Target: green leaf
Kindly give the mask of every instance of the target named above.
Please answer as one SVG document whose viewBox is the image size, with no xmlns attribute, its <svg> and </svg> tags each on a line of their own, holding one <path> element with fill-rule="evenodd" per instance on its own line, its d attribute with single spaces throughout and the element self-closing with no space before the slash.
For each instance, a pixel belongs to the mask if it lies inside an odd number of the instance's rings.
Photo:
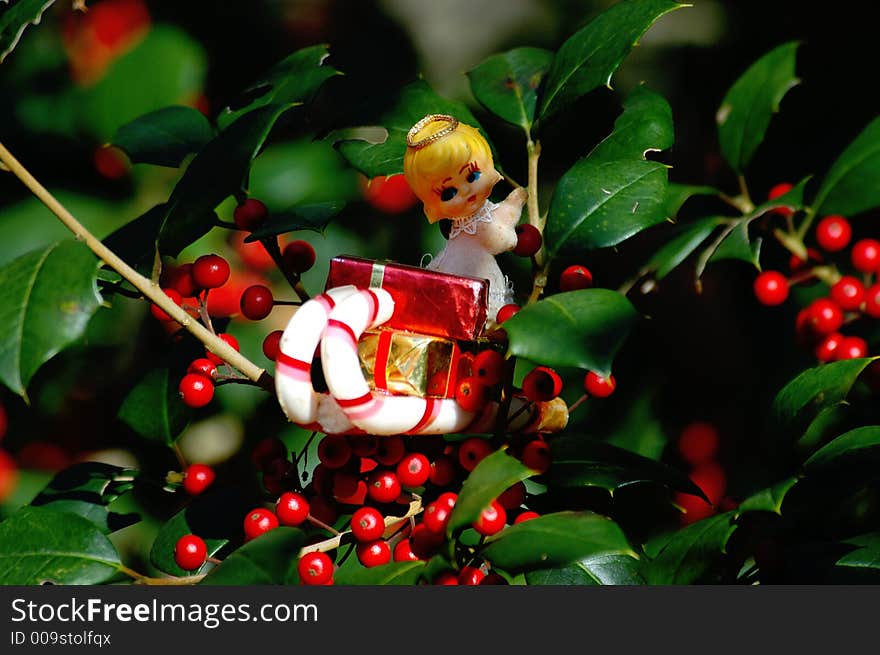
<svg viewBox="0 0 880 655">
<path fill-rule="evenodd" d="M 777 483 L 772 486 L 757 492 L 741 502 L 736 511 L 737 515 L 747 512 L 756 511 L 772 512 L 781 515 L 781 509 L 786 495 L 799 481 L 799 477 L 789 477 Z"/>
<path fill-rule="evenodd" d="M 521 126 L 528 134 L 534 120 L 539 87 L 552 62 L 553 52 L 544 49 L 528 47 L 522 47 L 491 56 L 467 73 L 473 95 L 486 109 L 511 124 Z"/>
<path fill-rule="evenodd" d="M 119 555 L 111 542 L 93 523 L 76 515 L 54 511 L 43 507 L 24 507 L 0 524 L 0 585 L 37 585 L 47 582 L 63 585 L 87 585 L 104 583 L 117 574 L 121 566 Z"/>
<path fill-rule="evenodd" d="M 562 567 L 553 569 L 542 569 L 526 572 L 525 577 L 528 585 L 565 585 L 569 586 L 598 585 L 644 585 L 644 580 L 639 571 L 640 564 L 638 560 L 630 556 L 613 554 L 589 557 Z"/>
<path fill-rule="evenodd" d="M 732 523 L 733 513 L 724 513 L 697 522 L 675 533 L 658 554 L 654 560 L 646 564 L 643 570 L 647 583 L 653 585 L 673 585 L 692 584 L 704 581 L 723 556 L 728 539 L 737 527 Z"/>
<path fill-rule="evenodd" d="M 777 426 L 786 433 L 794 433 L 805 428 L 823 409 L 839 403 L 845 399 L 856 380 L 862 372 L 875 358 L 859 358 L 828 363 L 804 371 L 784 386 L 774 399 L 771 411 Z"/>
<path fill-rule="evenodd" d="M 823 408 L 809 424 L 797 444 L 799 452 L 807 452 L 822 444 L 830 437 L 841 432 L 836 428 L 848 417 L 850 406 L 849 402 L 843 401 Z"/>
<path fill-rule="evenodd" d="M 509 353 L 538 363 L 557 368 L 572 367 L 595 371 L 601 375 L 609 374 L 614 356 L 638 318 L 638 314 L 628 299 L 616 292 L 605 289 L 586 289 L 553 295 L 526 307 L 505 322 L 504 327 L 509 339 Z"/>
<path fill-rule="evenodd" d="M 159 239 L 159 248 L 163 254 L 175 257 L 186 247 L 205 234 L 214 226 L 216 219 L 214 209 L 226 198 L 244 187 L 251 161 L 258 153 L 276 122 L 292 105 L 267 105 L 246 114 L 234 122 L 203 148 L 193 160 L 171 194 Z"/>
<path fill-rule="evenodd" d="M 125 151 L 132 163 L 145 163 L 171 167 L 178 167 L 187 156 L 200 150 L 214 137 L 214 131 L 207 119 L 200 111 L 189 107 L 179 106 L 170 106 L 144 115 L 120 127 L 111 139 L 111 143 Z"/>
<path fill-rule="evenodd" d="M 440 97 L 425 81 L 420 79 L 404 87 L 389 110 L 376 118 L 376 124 L 387 130 L 387 138 L 380 143 L 372 143 L 362 140 L 343 140 L 337 144 L 338 149 L 349 163 L 369 178 L 383 175 L 388 176 L 403 173 L 403 160 L 406 149 L 406 134 L 415 123 L 428 114 L 441 113 L 452 115 L 464 123 L 480 130 L 486 136 L 479 123 L 465 104 Z"/>
<path fill-rule="evenodd" d="M 873 532 L 849 539 L 844 541 L 845 544 L 854 546 L 857 548 L 837 560 L 836 565 L 857 568 L 871 568 L 876 569 L 880 568 L 880 532 Z"/>
<path fill-rule="evenodd" d="M 326 45 L 321 44 L 304 48 L 293 53 L 276 64 L 258 80 L 242 92 L 242 97 L 232 106 L 226 107 L 217 117 L 219 125 L 224 128 L 246 113 L 270 104 L 303 104 L 310 100 L 326 80 L 342 73 L 329 65 L 324 65 L 329 53 Z"/>
<path fill-rule="evenodd" d="M 29 24 L 38 24 L 44 12 L 53 4 L 55 0 L 13 0 L 0 14 L 0 64 L 11 53 L 18 43 L 24 31 Z"/>
<path fill-rule="evenodd" d="M 812 176 L 806 176 L 796 184 L 788 191 L 782 195 L 770 200 L 765 201 L 756 207 L 745 219 L 750 221 L 760 217 L 768 211 L 778 208 L 787 208 L 794 212 L 805 208 L 805 203 L 804 198 L 807 184 L 812 180 Z"/>
<path fill-rule="evenodd" d="M 635 454 L 657 461 L 661 459 L 666 448 L 668 440 L 660 420 L 655 411 L 655 393 L 653 391 L 640 394 L 629 402 L 627 410 L 614 425 L 602 429 L 602 441 Z"/>
<path fill-rule="evenodd" d="M 623 60 L 647 29 L 659 18 L 670 11 L 686 6 L 669 0 L 622 0 L 603 12 L 565 41 L 559 49 L 548 74 L 545 87 L 541 95 L 539 115 L 541 122 L 594 89 L 603 85 L 610 86 L 611 77 Z"/>
<path fill-rule="evenodd" d="M 509 573 L 515 573 L 535 569 L 559 566 L 591 556 L 610 554 L 635 555 L 619 526 L 609 518 L 590 512 L 575 512 L 565 511 L 545 515 L 508 527 L 488 539 L 481 555 L 495 566 Z"/>
<path fill-rule="evenodd" d="M 288 577 L 292 568 L 295 572 L 299 552 L 306 540 L 305 532 L 297 528 L 280 526 L 248 542 L 228 555 L 223 562 L 210 572 L 201 583 L 207 585 L 277 585 L 284 584 Z"/>
<path fill-rule="evenodd" d="M 350 568 L 344 575 L 341 570 L 334 577 L 335 586 L 348 585 L 397 585 L 412 586 L 417 584 L 425 570 L 427 562 L 421 561 L 407 561 L 405 562 L 395 562 L 370 568 L 366 568 L 362 566 Z"/>
<path fill-rule="evenodd" d="M 182 432 L 190 420 L 192 412 L 180 399 L 178 386 L 184 372 L 177 367 L 166 365 L 150 370 L 134 387 L 124 399 L 118 413 L 119 418 L 143 438 L 170 446 Z"/>
<path fill-rule="evenodd" d="M 698 196 L 715 195 L 721 193 L 716 189 L 712 187 L 699 185 L 688 185 L 668 182 L 664 204 L 667 217 L 675 218 L 683 205 L 692 197 Z"/>
<path fill-rule="evenodd" d="M 127 263 L 143 274 L 150 275 L 155 258 L 157 240 L 165 214 L 167 210 L 163 203 L 155 206 L 143 214 L 120 227 L 103 239 L 103 243 Z"/>
<path fill-rule="evenodd" d="M 799 43 L 789 42 L 775 48 L 756 61 L 731 87 L 725 96 L 717 112 L 716 119 L 722 155 L 737 173 L 743 172 L 763 140 L 773 114 L 778 112 L 780 102 L 787 92 L 801 81 L 795 76 L 796 54 Z"/>
<path fill-rule="evenodd" d="M 319 233 L 323 233 L 329 223 L 345 206 L 343 202 L 336 201 L 299 206 L 288 211 L 270 215 L 268 220 L 255 231 L 243 240 L 246 242 L 250 242 L 298 230 L 307 230 Z"/>
<path fill-rule="evenodd" d="M 698 219 L 692 222 L 678 226 L 675 236 L 659 249 L 655 253 L 646 265 L 646 272 L 655 271 L 655 279 L 661 280 L 682 263 L 705 242 L 712 233 L 724 220 L 720 217 L 711 216 Z"/>
<path fill-rule="evenodd" d="M 588 439 L 580 435 L 565 435 L 553 440 L 551 444 L 552 463 L 548 473 L 550 487 L 569 487 L 596 486 L 612 491 L 624 485 L 647 481 L 659 483 L 675 491 L 682 491 L 708 500 L 699 487 L 683 472 L 662 463 L 609 444 Z"/>
<path fill-rule="evenodd" d="M 671 108 L 664 97 L 641 84 L 632 91 L 623 104 L 623 112 L 616 121 L 612 133 L 601 142 L 587 156 L 594 161 L 610 161 L 622 159 L 644 159 L 647 151 L 661 151 L 671 147 L 674 140 L 673 120 Z"/>
<path fill-rule="evenodd" d="M 535 475 L 537 472 L 527 467 L 502 449 L 500 449 L 482 459 L 470 473 L 461 488 L 447 526 L 447 534 L 451 535 L 456 531 L 473 523 L 484 509 L 503 492 L 515 483 Z"/>
<path fill-rule="evenodd" d="M 14 392 L 26 397 L 26 388 L 33 376 L 42 365 L 81 336 L 101 301 L 96 289 L 96 275 L 99 262 L 93 253 L 83 244 L 73 240 L 65 240 L 21 256 L 0 268 L 0 286 L 3 290 L 4 299 L 0 307 L 0 322 L 4 327 L 3 335 L 0 339 L 0 380 Z"/>
<path fill-rule="evenodd" d="M 748 221 L 742 221 L 721 241 L 708 260 L 709 263 L 724 260 L 736 260 L 743 261 L 754 266 L 755 268 L 760 269 L 760 264 L 759 260 L 762 241 L 761 237 L 751 241 L 748 232 Z M 699 278 L 701 272 L 697 272 Z"/>
<path fill-rule="evenodd" d="M 837 159 L 826 174 L 812 203 L 815 213 L 820 216 L 832 214 L 851 216 L 880 205 L 880 116 L 871 121 Z"/>
<path fill-rule="evenodd" d="M 833 465 L 844 464 L 848 462 L 868 463 L 877 460 L 880 455 L 880 426 L 864 426 L 850 431 L 834 439 L 814 453 L 804 464 L 804 468 L 808 474 Z"/>
</svg>

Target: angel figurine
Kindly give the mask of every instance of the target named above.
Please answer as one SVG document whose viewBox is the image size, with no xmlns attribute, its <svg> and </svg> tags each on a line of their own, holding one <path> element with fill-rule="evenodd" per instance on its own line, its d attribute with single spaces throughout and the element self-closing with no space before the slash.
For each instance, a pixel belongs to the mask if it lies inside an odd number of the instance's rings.
<svg viewBox="0 0 880 655">
<path fill-rule="evenodd" d="M 414 193 L 422 202 L 429 222 L 434 223 L 444 218 L 453 220 L 446 247 L 431 260 L 426 269 L 486 279 L 489 283 L 488 313 L 490 326 L 494 325 L 498 309 L 513 302 L 513 291 L 494 256 L 513 249 L 517 243 L 516 227 L 527 199 L 527 191 L 517 187 L 499 204 L 488 200 L 493 188 L 503 177 L 494 167 L 491 148 L 479 131 L 446 114 L 430 114 L 418 121 L 407 133 L 407 148 L 404 158 L 404 174 Z"/>
</svg>

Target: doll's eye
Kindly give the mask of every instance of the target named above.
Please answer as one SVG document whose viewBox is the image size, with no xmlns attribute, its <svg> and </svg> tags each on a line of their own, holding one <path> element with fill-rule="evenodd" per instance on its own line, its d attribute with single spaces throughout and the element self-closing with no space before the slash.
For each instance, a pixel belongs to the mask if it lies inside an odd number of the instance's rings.
<svg viewBox="0 0 880 655">
<path fill-rule="evenodd" d="M 441 200 L 445 202 L 453 199 L 457 194 L 457 189 L 454 187 L 447 187 L 442 190 L 440 196 Z"/>
<path fill-rule="evenodd" d="M 468 174 L 466 179 L 470 183 L 472 183 L 476 181 L 480 178 L 481 174 L 482 173 L 478 170 L 473 170 Z"/>
</svg>

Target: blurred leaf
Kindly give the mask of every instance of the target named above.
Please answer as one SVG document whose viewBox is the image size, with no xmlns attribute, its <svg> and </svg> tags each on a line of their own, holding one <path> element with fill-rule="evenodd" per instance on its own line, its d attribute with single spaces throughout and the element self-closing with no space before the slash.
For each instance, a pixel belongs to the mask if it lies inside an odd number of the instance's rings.
<svg viewBox="0 0 880 655">
<path fill-rule="evenodd" d="M 539 87 L 552 62 L 553 52 L 544 49 L 528 47 L 520 47 L 489 57 L 467 73 L 473 95 L 484 107 L 497 116 L 510 123 L 522 127 L 528 134 L 533 123 Z"/>
<path fill-rule="evenodd" d="M 655 271 L 655 279 L 661 280 L 682 263 L 705 242 L 715 229 L 723 223 L 723 217 L 710 216 L 701 218 L 689 223 L 677 226 L 676 235 L 655 252 L 645 267 L 647 271 Z"/>
<path fill-rule="evenodd" d="M 423 561 L 407 561 L 405 562 L 395 562 L 370 568 L 366 568 L 362 566 L 350 568 L 344 575 L 341 570 L 333 576 L 335 586 L 354 585 L 399 585 L 412 586 L 418 584 L 420 578 L 425 570 L 427 563 Z"/>
<path fill-rule="evenodd" d="M 244 186 L 252 160 L 258 153 L 276 122 L 291 105 L 268 105 L 248 113 L 237 120 L 205 146 L 195 157 L 173 191 L 167 205 L 167 212 L 160 232 L 159 247 L 163 254 L 175 257 L 186 247 L 205 234 L 213 227 L 216 220 L 214 210 L 221 201 L 241 190 Z"/>
<path fill-rule="evenodd" d="M 639 482 L 655 482 L 674 490 L 698 496 L 709 502 L 705 495 L 686 473 L 659 462 L 607 443 L 594 441 L 579 435 L 564 435 L 551 441 L 552 464 L 548 472 L 550 487 L 569 487 L 596 486 L 612 491 L 622 486 Z"/>
<path fill-rule="evenodd" d="M 804 468 L 808 474 L 833 465 L 857 461 L 864 464 L 877 460 L 880 453 L 880 426 L 864 426 L 850 431 L 834 439 L 814 453 L 804 464 Z"/>
<path fill-rule="evenodd" d="M 661 151 L 669 148 L 673 145 L 674 137 L 673 121 L 671 108 L 665 98 L 642 84 L 636 87 L 624 101 L 622 114 L 616 120 L 612 133 L 602 141 L 587 156 L 596 161 L 610 161 L 622 159 L 644 159 L 647 151 Z"/>
<path fill-rule="evenodd" d="M 456 531 L 471 524 L 479 518 L 481 512 L 503 492 L 515 483 L 535 475 L 536 471 L 532 470 L 501 448 L 482 459 L 470 473 L 462 486 L 447 525 L 447 534 L 451 535 Z"/>
<path fill-rule="evenodd" d="M 727 542 L 736 527 L 732 522 L 733 513 L 724 513 L 699 521 L 673 534 L 654 560 L 644 564 L 643 573 L 648 584 L 655 585 L 677 585 L 706 582 L 706 577 L 722 559 Z"/>
<path fill-rule="evenodd" d="M 304 48 L 293 53 L 276 64 L 258 80 L 242 92 L 242 97 L 238 99 L 235 104 L 224 108 L 217 118 L 218 124 L 223 129 L 246 113 L 269 104 L 301 104 L 309 101 L 326 80 L 341 73 L 331 66 L 324 63 L 329 54 L 327 46 L 322 44 Z"/>
<path fill-rule="evenodd" d="M 826 174 L 812 203 L 814 212 L 820 216 L 835 214 L 851 216 L 880 205 L 880 116 L 871 121 L 837 159 Z"/>
<path fill-rule="evenodd" d="M 801 81 L 795 75 L 797 42 L 789 42 L 775 48 L 760 58 L 730 87 L 719 108 L 716 117 L 720 145 L 723 156 L 737 173 L 743 172 L 763 140 L 773 114 L 778 112 L 780 102 L 787 92 Z"/>
<path fill-rule="evenodd" d="M 184 372 L 180 367 L 164 364 L 148 372 L 131 390 L 126 396 L 118 412 L 119 418 L 143 438 L 171 446 L 187 425 L 193 412 L 180 400 L 178 386 Z"/>
<path fill-rule="evenodd" d="M 20 257 L 0 268 L 0 286 L 4 294 L 4 301 L 0 307 L 0 322 L 4 327 L 4 334 L 0 341 L 0 380 L 16 393 L 25 397 L 27 384 L 42 365 L 82 335 L 102 300 L 96 290 L 97 258 L 85 245 L 73 240 L 66 240 Z"/>
<path fill-rule="evenodd" d="M 7 7 L 0 12 L 0 64 L 11 53 L 18 43 L 24 31 L 29 24 L 37 25 L 40 21 L 44 12 L 53 4 L 55 0 L 13 0 Z"/>
<path fill-rule="evenodd" d="M 880 532 L 874 532 L 847 539 L 842 543 L 854 546 L 857 548 L 840 558 L 836 563 L 839 566 L 859 568 L 871 568 L 875 569 L 880 568 Z"/>
<path fill-rule="evenodd" d="M 200 150 L 214 137 L 214 131 L 207 119 L 200 111 L 189 107 L 179 106 L 170 106 L 149 113 L 121 126 L 109 142 L 125 151 L 132 163 L 145 163 L 171 167 L 178 167 L 187 156 Z"/>
<path fill-rule="evenodd" d="M 545 515 L 508 527 L 487 539 L 481 555 L 493 565 L 509 573 L 513 573 L 567 564 L 590 556 L 608 554 L 634 555 L 624 534 L 618 525 L 606 517 L 590 512 L 574 512 L 565 511 Z"/>
<path fill-rule="evenodd" d="M 538 363 L 557 368 L 572 367 L 595 371 L 601 375 L 609 375 L 613 358 L 638 318 L 638 314 L 628 299 L 616 292 L 605 289 L 586 289 L 553 295 L 524 308 L 503 324 L 509 339 L 509 353 Z"/>
<path fill-rule="evenodd" d="M 308 230 L 322 234 L 330 221 L 345 207 L 343 202 L 327 202 L 311 205 L 304 205 L 279 214 L 274 214 L 257 230 L 243 240 L 249 242 L 298 230 Z"/>
<path fill-rule="evenodd" d="M 564 42 L 557 52 L 547 77 L 546 85 L 541 94 L 539 116 L 542 121 L 587 93 L 603 85 L 610 87 L 611 77 L 626 56 L 642 35 L 658 18 L 675 9 L 686 6 L 670 0 L 622 0 L 600 14 Z"/>
<path fill-rule="evenodd" d="M 406 149 L 406 136 L 411 127 L 426 115 L 437 113 L 449 114 L 456 117 L 461 122 L 480 130 L 486 136 L 479 123 L 464 103 L 448 100 L 438 95 L 425 81 L 420 79 L 402 88 L 399 96 L 391 108 L 380 116 L 376 117 L 375 122 L 387 130 L 387 137 L 382 143 L 372 143 L 362 140 L 343 140 L 337 144 L 340 153 L 357 169 L 369 178 L 381 175 L 389 176 L 403 172 L 403 160 Z"/>
<path fill-rule="evenodd" d="M 786 495 L 799 481 L 799 477 L 789 477 L 775 484 L 752 495 L 740 503 L 735 513 L 738 515 L 744 512 L 757 511 L 763 511 L 776 513 L 781 515 L 781 508 Z"/>
<path fill-rule="evenodd" d="M 106 237 L 102 242 L 128 264 L 146 276 L 150 275 L 155 258 L 157 238 L 166 212 L 166 207 L 163 203 L 155 206 L 140 216 L 130 221 Z"/>
<path fill-rule="evenodd" d="M 569 586 L 594 585 L 641 585 L 645 583 L 639 572 L 639 560 L 627 555 L 610 554 L 590 557 L 555 569 L 542 569 L 526 572 L 525 576 L 528 585 L 565 585 Z"/>
<path fill-rule="evenodd" d="M 291 569 L 295 570 L 299 552 L 306 540 L 305 532 L 297 528 L 280 526 L 248 542 L 228 555 L 221 564 L 212 570 L 201 583 L 205 585 L 280 585 L 286 582 Z"/>
<path fill-rule="evenodd" d="M 119 555 L 111 542 L 93 523 L 76 515 L 54 511 L 43 507 L 24 507 L 0 524 L 0 585 L 37 585 L 47 582 L 62 585 L 91 585 L 104 583 L 117 574 L 121 566 Z"/>
<path fill-rule="evenodd" d="M 660 460 L 666 447 L 668 441 L 663 428 L 654 408 L 654 393 L 641 393 L 637 398 L 629 403 L 626 411 L 619 422 L 612 426 L 603 429 L 603 441 L 614 446 L 653 460 Z"/>
<path fill-rule="evenodd" d="M 664 204 L 667 217 L 671 218 L 675 218 L 683 205 L 692 197 L 710 195 L 718 195 L 719 191 L 713 187 L 697 185 L 688 185 L 668 182 Z"/>
</svg>

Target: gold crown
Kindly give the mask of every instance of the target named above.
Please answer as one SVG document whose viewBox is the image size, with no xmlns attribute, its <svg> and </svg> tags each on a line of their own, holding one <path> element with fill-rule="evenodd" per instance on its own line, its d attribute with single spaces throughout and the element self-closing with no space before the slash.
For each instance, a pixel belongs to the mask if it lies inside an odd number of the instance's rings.
<svg viewBox="0 0 880 655">
<path fill-rule="evenodd" d="M 406 140 L 408 147 L 418 150 L 446 136 L 454 131 L 458 127 L 459 122 L 455 117 L 444 114 L 430 114 L 421 119 L 409 130 Z M 434 122 L 447 122 L 447 126 L 428 136 L 415 142 L 415 135 L 427 125 Z"/>
</svg>

